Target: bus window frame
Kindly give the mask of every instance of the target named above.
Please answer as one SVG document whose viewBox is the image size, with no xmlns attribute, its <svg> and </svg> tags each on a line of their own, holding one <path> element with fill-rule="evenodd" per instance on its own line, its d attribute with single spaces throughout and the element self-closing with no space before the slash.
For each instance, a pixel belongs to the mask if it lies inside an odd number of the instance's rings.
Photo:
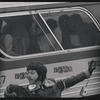
<svg viewBox="0 0 100 100">
<path fill-rule="evenodd" d="M 66 53 L 71 52 L 69 53 L 73 52 L 84 51 L 85 50 L 86 51 L 91 48 L 91 49 L 95 49 L 95 47 L 100 47 L 100 46 L 91 46 L 89 47 L 82 47 L 80 48 L 66 49 L 67 50 L 63 49 L 59 51 L 54 51 L 42 53 L 32 54 L 17 56 L 12 56 L 7 54 L 3 51 L 1 49 L 2 52 L 0 53 L 3 53 L 6 57 L 11 58 L 19 58 L 32 57 L 36 57 L 40 56 L 38 57 L 46 55 L 50 55 L 58 53 Z M 33 11 L 35 10 L 31 10 L 32 12 L 32 14 L 40 14 L 41 15 L 43 13 L 47 13 L 47 11 L 52 12 L 65 11 L 65 10 L 69 11 L 67 10 L 72 10 L 72 11 L 77 9 L 77 10 L 85 12 L 85 15 L 86 13 L 96 26 L 99 31 L 100 31 L 100 25 L 98 21 L 97 20 L 93 14 L 92 16 L 92 13 L 85 8 L 83 7 L 69 7 L 71 8 L 67 7 L 65 8 L 56 8 L 52 9 L 38 10 Z M 26 15 L 30 15 L 30 12 L 28 11 L 20 11 L 18 12 L 12 12 L 4 13 L 0 13 L 0 17 L 4 17 L 15 16 Z M 49 26 L 45 24 L 47 22 L 44 23 L 50 32 L 52 35 L 51 29 L 48 27 Z M 56 39 L 56 37 L 54 36 L 55 41 Z M 56 42 L 59 44 L 58 42 L 60 41 Z"/>
<path fill-rule="evenodd" d="M 80 11 L 86 14 L 91 20 L 96 27 L 99 31 L 100 33 L 100 25 L 98 21 L 94 15 L 91 13 L 93 12 L 91 12 L 85 8 L 83 7 L 73 7 L 67 8 L 69 7 L 65 8 L 53 9 L 41 10 L 37 10 L 37 11 L 43 18 L 42 14 L 49 13 L 55 13 L 59 12 L 72 11 Z M 64 52 L 68 51 L 69 52 L 75 52 L 73 51 L 77 52 L 76 51 L 85 50 L 83 49 L 88 50 L 91 48 L 91 49 L 96 47 L 100 47 L 100 45 L 96 45 L 96 46 L 83 47 L 77 48 L 68 49 L 64 49 Z M 43 19 L 45 20 L 44 17 Z M 49 26 L 48 25 L 48 27 L 49 27 Z M 79 50 L 79 49 L 80 49 L 81 50 Z"/>
<path fill-rule="evenodd" d="M 49 38 L 46 33 L 43 29 L 41 25 L 40 25 L 38 21 L 32 13 L 33 12 L 30 13 L 40 28 L 48 40 L 49 42 L 55 50 L 56 52 L 56 49 L 52 42 Z M 57 40 L 55 36 L 53 35 L 52 37 L 54 38 L 56 42 L 57 42 L 56 39 Z M 50 28 L 49 32 L 51 30 Z M 59 44 L 59 43 L 56 44 L 60 45 Z M 40 15 L 39 16 L 41 19 Z M 52 52 L 54 51 L 49 51 Z M 47 27 L 49 26 L 45 26 Z M 43 20 L 42 19 L 42 21 L 43 21 Z M 47 28 L 47 29 L 48 29 L 49 28 Z M 61 48 L 61 47 L 60 46 L 60 48 Z"/>
<path fill-rule="evenodd" d="M 19 16 L 30 15 L 30 11 L 21 11 L 17 12 L 12 12 L 4 13 L 0 13 L 0 18 L 6 17 L 10 17 Z M 31 54 L 23 55 L 15 56 L 9 55 L 2 50 L 1 49 L 0 47 L 0 52 L 7 58 L 12 58 L 10 59 L 14 58 L 18 58 L 23 57 L 21 58 L 26 57 L 27 57 L 31 55 L 34 56 L 42 55 L 50 53 L 51 55 L 52 52 L 56 52 L 57 51 L 53 51 L 41 53 Z M 32 15 L 31 16 L 35 15 L 33 14 L 38 14 L 36 11 L 32 10 Z M 49 39 L 49 42 L 51 42 L 50 45 L 52 43 L 53 44 L 51 40 Z M 56 39 L 54 37 L 52 36 L 54 39 Z M 63 49 L 59 50 L 62 51 L 62 50 Z M 57 44 L 59 45 L 58 42 Z M 45 36 L 47 37 L 49 36 Z M 36 21 L 36 23 L 37 23 L 37 22 Z M 47 27 L 47 26 L 46 25 L 46 27 Z M 44 33 L 44 32 L 43 31 L 43 33 Z M 51 33 L 51 35 L 52 35 L 52 34 Z M 57 40 L 55 40 L 55 41 L 56 41 Z M 47 39 L 48 39 L 48 38 L 47 38 Z"/>
<path fill-rule="evenodd" d="M 69 8 L 65 8 L 53 9 L 41 10 L 37 10 L 37 12 L 41 14 L 48 13 L 62 12 L 66 11 L 70 11 L 73 10 L 71 11 L 78 10 L 84 12 L 87 16 L 88 14 L 88 16 L 94 23 L 100 32 L 100 25 L 98 21 L 94 15 L 91 13 L 93 12 L 91 12 L 85 8 L 83 7 L 71 7 Z"/>
<path fill-rule="evenodd" d="M 44 23 L 47 27 L 50 32 L 56 41 L 57 43 L 64 52 L 64 49 L 54 34 L 44 19 L 40 12 L 38 12 L 39 16 L 40 16 Z"/>
<path fill-rule="evenodd" d="M 29 15 L 29 11 L 21 11 L 17 12 L 12 12 L 4 13 L 0 13 L 0 18 L 7 17 L 19 16 L 24 15 Z M 11 59 L 16 57 L 14 56 L 9 55 L 6 53 L 0 48 L 0 53 L 1 53 L 7 58 L 11 58 Z M 35 11 L 34 12 L 35 14 Z"/>
</svg>

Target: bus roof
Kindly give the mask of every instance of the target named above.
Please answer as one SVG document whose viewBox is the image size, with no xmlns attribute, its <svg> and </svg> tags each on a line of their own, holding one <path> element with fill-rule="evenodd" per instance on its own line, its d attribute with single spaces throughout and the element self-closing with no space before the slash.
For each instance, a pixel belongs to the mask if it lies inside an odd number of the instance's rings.
<svg viewBox="0 0 100 100">
<path fill-rule="evenodd" d="M 0 2 L 0 12 L 4 12 L 2 13 L 6 12 L 21 11 L 32 10 L 32 9 L 36 10 L 45 9 L 51 9 L 49 8 L 53 9 L 51 8 L 64 7 L 68 7 L 69 5 L 69 7 L 73 6 L 77 6 L 82 5 L 80 6 L 84 5 L 95 4 L 100 3 L 100 2 Z"/>
<path fill-rule="evenodd" d="M 6 8 L 11 7 L 15 7 L 28 6 L 41 5 L 51 4 L 60 3 L 58 2 L 0 2 L 0 8 Z"/>
</svg>

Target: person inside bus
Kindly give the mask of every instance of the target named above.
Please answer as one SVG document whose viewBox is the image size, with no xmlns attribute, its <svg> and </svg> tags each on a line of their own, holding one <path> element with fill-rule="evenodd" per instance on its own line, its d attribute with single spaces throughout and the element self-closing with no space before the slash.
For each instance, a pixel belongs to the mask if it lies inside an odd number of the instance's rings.
<svg viewBox="0 0 100 100">
<path fill-rule="evenodd" d="M 1 51 L 2 50 L 8 54 L 12 55 L 16 55 L 13 51 L 12 49 L 13 39 L 11 35 L 11 34 L 7 34 L 3 31 L 5 31 L 5 27 L 8 26 L 7 24 L 7 20 L 3 19 L 1 19 L 0 22 L 0 42 L 1 46 L 0 44 Z M 9 31 L 7 32 L 9 33 Z M 7 28 L 8 28 L 9 27 L 7 27 Z M 7 30 L 6 29 L 6 31 L 7 31 Z"/>
<path fill-rule="evenodd" d="M 96 69 L 97 66 L 95 61 L 92 60 L 92 62 L 91 60 L 89 66 L 87 70 L 80 73 L 75 76 L 73 76 L 67 77 L 67 76 L 63 79 L 62 79 L 55 81 L 56 80 L 52 78 L 48 78 L 46 77 L 47 73 L 47 69 L 45 65 L 43 63 L 35 61 L 28 65 L 27 70 L 27 71 L 26 75 L 25 75 L 29 82 L 29 84 L 23 87 L 25 88 L 29 91 L 34 94 L 38 94 L 41 97 L 48 98 L 57 97 L 55 98 L 60 98 L 61 96 L 62 91 L 66 88 L 68 88 L 84 80 L 85 79 L 91 78 L 90 77 L 95 69 Z M 11 85 L 8 85 L 6 90 L 5 93 L 7 97 L 7 95 L 9 96 L 10 94 L 10 97 L 15 97 L 13 96 L 17 97 L 17 94 L 13 91 L 11 91 Z M 14 85 L 13 86 L 14 88 Z"/>
<path fill-rule="evenodd" d="M 82 21 L 82 19 L 80 15 L 78 14 L 74 14 L 72 15 L 71 15 L 69 20 L 70 34 L 70 40 L 73 47 L 74 48 L 79 47 L 90 46 L 95 44 L 95 42 L 94 39 L 95 41 L 93 34 L 91 33 L 94 33 L 89 31 L 91 30 L 87 28 L 89 28 L 87 23 Z"/>
<path fill-rule="evenodd" d="M 17 53 L 16 54 L 13 50 L 13 39 L 11 35 L 12 34 L 6 34 L 4 38 L 4 42 L 5 52 L 9 55 L 14 56 L 18 56 Z"/>
<path fill-rule="evenodd" d="M 74 14 L 70 16 L 69 23 L 70 35 L 69 35 L 72 47 L 72 48 L 81 47 L 81 43 L 80 34 L 84 35 L 85 33 L 84 32 L 85 30 L 84 29 L 80 29 L 81 26 L 82 28 L 82 20 L 80 16 L 81 15 L 75 14 Z"/>
<path fill-rule="evenodd" d="M 20 55 L 24 55 L 27 54 L 27 50 L 29 49 L 30 43 L 30 34 L 28 26 L 30 24 L 31 20 L 29 16 L 22 16 L 18 17 L 15 17 L 12 19 L 13 21 L 11 28 L 11 30 L 10 31 L 14 41 L 13 44 L 13 48 L 16 53 Z"/>
<path fill-rule="evenodd" d="M 49 19 L 45 21 L 47 22 L 47 23 L 50 28 L 60 43 L 62 42 L 62 33 L 60 29 L 57 24 L 57 21 L 53 19 Z"/>
<path fill-rule="evenodd" d="M 42 33 L 41 32 L 41 30 L 35 20 L 32 18 L 31 27 L 30 25 L 30 30 L 31 36 L 30 37 L 31 45 L 29 49 L 29 53 L 32 53 L 30 54 L 35 53 L 40 53 L 41 52 L 38 42 L 38 34 Z"/>
<path fill-rule="evenodd" d="M 0 18 L 0 49 L 3 49 L 2 39 L 2 35 L 1 31 L 2 27 L 2 20 Z"/>
<path fill-rule="evenodd" d="M 94 23 L 88 23 L 88 29 L 87 27 L 88 31 L 92 37 L 91 39 L 92 43 L 92 45 L 100 45 L 100 33 L 98 29 L 97 28 Z M 86 25 L 85 24 L 85 26 L 86 26 Z"/>
<path fill-rule="evenodd" d="M 3 32 L 5 27 L 7 24 L 7 23 L 4 19 L 0 19 L 0 49 L 8 54 L 10 54 L 12 51 L 12 36 L 10 34 L 6 34 Z"/>
<path fill-rule="evenodd" d="M 8 53 L 8 51 L 10 51 L 11 48 L 10 43 L 12 44 L 12 40 L 11 41 L 12 38 L 9 33 L 9 37 L 7 33 L 7 36 L 5 34 L 3 34 L 3 29 L 4 29 L 4 27 L 6 26 L 7 23 L 6 23 L 6 21 L 2 19 L 0 19 L 0 48 L 2 51 Z M 3 58 L 6 57 L 3 54 L 0 54 L 1 57 L 3 57 Z M 8 51 L 6 50 L 9 49 Z M 8 38 L 10 38 L 8 39 Z M 9 49 L 10 48 L 10 49 Z"/>
<path fill-rule="evenodd" d="M 54 49 L 51 45 L 46 36 L 46 34 L 51 41 L 55 47 L 56 50 L 59 50 L 60 48 L 57 43 L 54 39 L 52 35 L 50 34 L 52 33 L 47 32 L 45 35 L 41 30 L 40 35 L 38 35 L 39 37 L 38 38 L 38 42 L 41 52 L 44 52 L 53 51 Z M 57 24 L 56 20 L 52 19 L 47 19 L 46 21 L 48 25 L 51 29 L 54 34 L 60 43 L 61 43 L 62 39 L 62 34 L 59 28 L 57 28 Z"/>
<path fill-rule="evenodd" d="M 5 42 L 10 40 L 9 45 L 11 44 L 10 48 L 11 47 L 12 47 L 12 51 L 16 53 L 16 55 L 23 55 L 27 54 L 27 50 L 29 49 L 30 43 L 30 38 L 29 34 L 30 34 L 29 30 L 29 26 L 30 22 L 31 22 L 30 17 L 26 16 L 19 16 L 19 17 L 18 16 L 14 17 L 4 18 L 4 20 L 6 23 L 6 24 L 3 28 L 2 32 L 4 36 L 4 42 L 6 46 L 5 45 L 6 49 L 8 49 L 8 47 Z M 8 51 L 9 51 L 9 50 L 5 50 Z M 12 44 L 11 42 L 12 40 Z M 13 53 L 12 54 L 13 56 Z"/>
<path fill-rule="evenodd" d="M 72 48 L 70 41 L 70 36 L 69 38 L 70 33 L 69 28 L 69 18 L 71 18 L 67 15 L 61 15 L 59 18 L 58 23 L 59 21 L 59 25 L 62 33 L 62 42 L 61 43 L 64 49 L 68 49 Z"/>
</svg>

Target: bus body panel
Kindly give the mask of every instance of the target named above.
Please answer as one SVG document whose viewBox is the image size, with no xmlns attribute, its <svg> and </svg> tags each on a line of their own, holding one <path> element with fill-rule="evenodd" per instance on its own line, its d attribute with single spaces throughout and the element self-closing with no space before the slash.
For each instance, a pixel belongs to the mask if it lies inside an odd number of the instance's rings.
<svg viewBox="0 0 100 100">
<path fill-rule="evenodd" d="M 78 74 L 79 73 L 88 69 L 89 62 L 92 60 L 94 60 L 96 61 L 98 65 L 100 65 L 100 54 L 99 52 L 100 50 L 89 50 L 91 51 L 86 51 L 74 53 L 62 54 L 59 55 L 59 54 L 52 56 L 50 56 L 34 58 L 18 60 L 12 61 L 14 60 L 8 61 L 2 61 L 2 68 L 7 68 L 5 69 L 0 71 L 0 75 L 1 79 L 0 86 L 1 94 L 3 93 L 5 89 L 8 84 L 13 84 L 26 85 L 28 84 L 28 80 L 25 77 L 26 68 L 31 62 L 36 61 L 40 61 L 44 63 L 47 67 L 47 78 L 52 78 L 52 77 L 56 80 L 62 79 L 63 78 L 67 76 L 67 77 Z M 86 80 L 83 81 L 68 89 L 63 91 L 62 96 L 63 97 L 69 97 L 80 96 L 80 94 L 79 94 L 82 87 L 83 86 L 86 84 Z M 100 77 L 99 79 L 100 72 L 99 74 L 100 68 L 100 67 L 98 67 L 94 72 L 90 79 L 91 82 L 88 83 L 88 89 L 97 88 L 100 87 L 100 81 L 99 83 Z M 89 83 L 91 86 L 93 87 L 89 87 Z M 88 92 L 91 92 L 89 89 Z M 92 90 L 93 91 L 96 91 L 94 90 L 96 89 Z M 96 78 L 98 79 L 93 79 Z M 92 94 L 92 96 L 94 92 L 93 93 Z M 78 56 L 75 56 L 76 55 Z M 97 85 L 94 85 L 95 84 Z M 97 90 L 98 92 L 98 89 Z"/>
</svg>

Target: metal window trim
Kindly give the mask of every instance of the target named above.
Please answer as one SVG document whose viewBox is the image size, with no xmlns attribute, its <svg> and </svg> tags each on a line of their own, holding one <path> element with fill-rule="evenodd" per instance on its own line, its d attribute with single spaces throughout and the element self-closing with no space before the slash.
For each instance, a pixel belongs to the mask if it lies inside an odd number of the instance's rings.
<svg viewBox="0 0 100 100">
<path fill-rule="evenodd" d="M 91 13 L 93 12 L 91 12 L 85 8 L 83 7 L 67 7 L 69 8 L 65 8 L 53 9 L 41 10 L 37 10 L 38 12 L 42 14 L 47 13 L 53 13 L 60 12 L 71 11 L 78 10 L 83 12 L 87 15 L 89 16 L 89 17 L 94 23 L 97 27 L 100 32 L 100 25 L 98 21 L 94 15 Z"/>
<path fill-rule="evenodd" d="M 42 55 L 51 54 L 56 52 L 58 51 L 54 51 L 42 53 L 31 54 L 30 56 L 30 54 L 26 55 L 15 56 L 9 55 L 2 50 L 0 48 L 0 52 L 7 58 L 13 59 L 20 58 L 24 59 L 22 58 L 34 56 L 35 57 L 40 56 L 41 58 Z M 21 11 L 17 12 L 12 12 L 4 13 L 0 13 L 0 17 L 8 17 L 17 16 L 26 15 L 30 15 L 30 11 Z M 31 9 L 32 14 L 38 14 L 36 11 L 32 10 Z M 2 60 L 6 60 L 8 59 L 2 58 L 0 58 Z M 48 36 L 47 37 L 48 39 Z M 61 50 L 60 49 L 60 51 L 61 51 Z"/>
<path fill-rule="evenodd" d="M 96 18 L 92 15 L 92 13 L 85 8 L 81 7 L 69 7 L 71 8 L 67 7 L 69 8 L 60 8 L 56 9 L 58 8 L 53 9 L 39 10 L 33 11 L 35 10 L 31 10 L 32 12 L 32 14 L 36 14 L 40 13 L 38 14 L 47 13 L 47 11 L 53 12 L 51 11 L 55 12 L 68 10 L 66 11 L 72 11 L 70 10 L 74 11 L 72 10 L 77 10 L 85 12 L 94 23 L 100 32 L 100 25 Z M 42 53 L 33 54 L 29 55 L 30 54 L 26 55 L 16 56 L 11 56 L 5 53 L 1 50 L 0 51 L 0 52 L 4 54 L 6 57 L 14 59 L 15 58 L 20 58 L 31 57 L 35 56 L 34 57 L 40 56 L 41 57 L 43 55 L 47 54 L 51 54 L 57 52 L 57 51 L 48 52 Z M 30 12 L 28 11 L 20 11 L 22 12 L 18 11 L 20 12 L 12 12 L 4 13 L 0 13 L 0 17 L 5 17 L 14 16 L 19 15 L 17 16 L 24 15 L 30 15 Z M 62 47 L 62 50 L 59 50 L 66 53 L 66 51 L 72 53 L 70 52 L 74 52 L 74 48 L 72 49 L 68 49 L 66 50 L 65 48 L 65 51 Z M 75 47 L 75 51 L 76 51 L 80 49 L 82 48 L 76 48 Z M 89 50 L 88 49 L 87 47 L 83 47 L 83 49 Z M 62 45 L 59 43 L 59 42 L 58 40 L 58 44 Z M 54 35 L 55 39 L 56 41 L 56 38 Z M 89 47 L 92 47 L 91 50 L 94 46 L 93 47 L 91 46 Z M 51 33 L 52 35 L 52 32 Z"/>
<path fill-rule="evenodd" d="M 37 10 L 39 14 L 40 12 L 41 16 L 42 14 L 47 13 L 54 13 L 59 12 L 62 11 L 60 12 L 71 11 L 76 11 L 77 10 L 82 12 L 86 14 L 92 21 L 100 32 L 100 25 L 98 21 L 95 17 L 90 11 L 83 7 L 67 7 L 69 8 L 65 8 L 53 9 L 41 10 Z M 67 49 L 68 52 L 73 52 L 74 50 L 75 49 L 76 52 L 78 49 L 82 49 L 81 48 L 73 48 L 71 49 Z M 88 48 L 86 47 L 82 47 L 83 50 L 84 49 L 88 50 Z M 89 46 L 93 48 L 96 46 Z M 66 49 L 62 50 L 65 52 L 66 52 Z"/>
<path fill-rule="evenodd" d="M 10 17 L 17 16 L 26 15 L 30 15 L 29 11 L 21 11 L 17 12 L 12 12 L 4 13 L 0 13 L 0 17 Z M 33 10 L 33 14 L 37 14 L 38 13 Z"/>
<path fill-rule="evenodd" d="M 56 49 L 55 47 L 49 38 L 48 37 L 46 33 L 41 26 L 37 20 L 33 15 L 33 13 L 31 13 L 33 18 L 34 18 L 37 23 L 42 31 L 43 31 L 44 35 L 45 35 L 49 42 L 56 51 Z M 40 16 L 40 18 L 41 18 L 41 17 Z"/>
<path fill-rule="evenodd" d="M 38 12 L 39 15 L 46 26 L 51 33 L 51 34 L 54 38 L 57 43 L 64 52 L 64 50 L 62 46 L 59 42 L 55 35 L 53 34 L 52 30 L 51 30 L 46 22 L 42 16 L 40 12 Z"/>
</svg>

